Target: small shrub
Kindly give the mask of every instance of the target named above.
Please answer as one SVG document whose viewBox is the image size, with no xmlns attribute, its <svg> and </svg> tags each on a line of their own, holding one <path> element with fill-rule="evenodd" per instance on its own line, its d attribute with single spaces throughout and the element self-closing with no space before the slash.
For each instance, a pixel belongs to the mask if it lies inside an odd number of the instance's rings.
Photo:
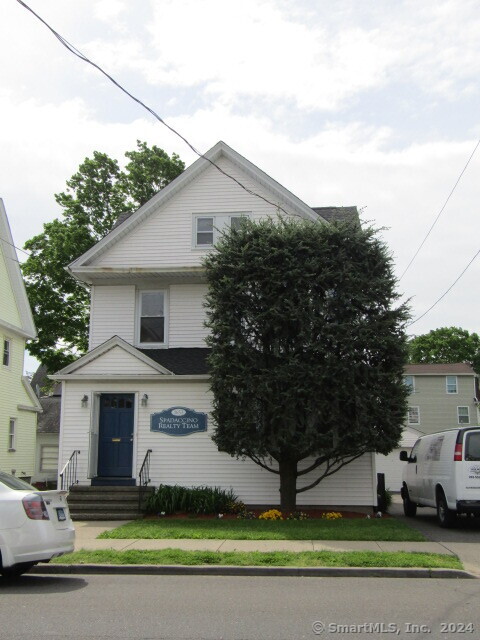
<svg viewBox="0 0 480 640">
<path fill-rule="evenodd" d="M 291 520 L 302 521 L 310 519 L 310 515 L 308 513 L 300 511 L 296 511 L 288 514 L 289 515 L 284 515 L 284 519 L 287 520 Z"/>
<path fill-rule="evenodd" d="M 333 520 L 339 519 L 343 517 L 341 513 L 339 512 L 326 512 L 321 515 L 322 519 Z"/>
<path fill-rule="evenodd" d="M 245 509 L 246 510 L 240 512 L 237 516 L 237 520 L 238 519 L 252 520 L 257 518 L 256 514 L 252 511 L 248 511 Z"/>
<path fill-rule="evenodd" d="M 258 517 L 259 519 L 266 520 L 283 520 L 283 518 L 282 514 L 279 510 L 275 509 L 271 509 L 261 513 Z"/>
<path fill-rule="evenodd" d="M 392 493 L 390 489 L 385 489 L 385 512 L 388 512 L 392 504 L 392 500 L 393 498 Z"/>
<path fill-rule="evenodd" d="M 246 506 L 243 502 L 239 500 L 235 500 L 228 504 L 226 508 L 226 512 L 232 514 L 237 515 L 241 513 L 246 511 Z"/>
</svg>

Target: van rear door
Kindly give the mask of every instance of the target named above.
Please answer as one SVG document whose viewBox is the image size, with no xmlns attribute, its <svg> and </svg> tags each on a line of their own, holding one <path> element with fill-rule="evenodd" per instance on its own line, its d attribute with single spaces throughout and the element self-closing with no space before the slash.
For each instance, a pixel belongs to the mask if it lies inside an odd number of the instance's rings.
<svg viewBox="0 0 480 640">
<path fill-rule="evenodd" d="M 476 430 L 469 430 L 465 432 L 463 446 L 463 461 L 455 464 L 461 464 L 462 469 L 458 476 L 459 484 L 458 489 L 457 498 L 461 500 L 480 500 L 480 429 Z"/>
</svg>

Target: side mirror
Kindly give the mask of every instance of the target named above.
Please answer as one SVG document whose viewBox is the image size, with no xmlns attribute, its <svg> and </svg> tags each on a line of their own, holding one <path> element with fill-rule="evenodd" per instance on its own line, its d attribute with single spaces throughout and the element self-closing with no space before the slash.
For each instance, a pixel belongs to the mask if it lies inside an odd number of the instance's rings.
<svg viewBox="0 0 480 640">
<path fill-rule="evenodd" d="M 407 451 L 400 451 L 399 458 L 401 461 L 408 462 L 409 460 L 409 456 Z"/>
</svg>

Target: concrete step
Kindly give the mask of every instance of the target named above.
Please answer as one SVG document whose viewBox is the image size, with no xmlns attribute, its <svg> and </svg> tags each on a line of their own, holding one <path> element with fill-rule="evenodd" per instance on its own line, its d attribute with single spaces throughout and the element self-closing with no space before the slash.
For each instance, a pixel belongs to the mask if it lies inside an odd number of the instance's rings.
<svg viewBox="0 0 480 640">
<path fill-rule="evenodd" d="M 78 502 L 101 502 L 105 503 L 112 502 L 138 502 L 139 493 L 107 492 L 96 494 L 89 492 L 77 492 L 74 494 L 70 494 L 67 501 L 71 504 Z M 143 499 L 145 499 L 151 494 L 147 493 L 143 493 Z"/>
<path fill-rule="evenodd" d="M 99 494 L 111 492 L 114 493 L 137 493 L 141 488 L 137 486 L 102 486 L 80 485 L 73 485 L 70 489 L 70 494 L 75 494 L 79 492 L 86 492 L 95 494 Z M 152 493 L 155 491 L 155 487 L 151 486 L 143 486 L 143 491 L 147 493 Z"/>
<path fill-rule="evenodd" d="M 141 513 L 137 513 L 121 511 L 111 512 L 94 511 L 84 512 L 79 512 L 71 511 L 70 514 L 73 521 L 91 521 L 114 520 L 128 520 L 141 519 L 144 515 Z"/>
<path fill-rule="evenodd" d="M 69 503 L 70 511 L 80 512 L 81 511 L 103 511 L 107 512 L 112 511 L 138 512 L 138 500 L 131 502 L 116 502 L 102 503 L 89 501 L 85 502 L 79 502 Z"/>
</svg>

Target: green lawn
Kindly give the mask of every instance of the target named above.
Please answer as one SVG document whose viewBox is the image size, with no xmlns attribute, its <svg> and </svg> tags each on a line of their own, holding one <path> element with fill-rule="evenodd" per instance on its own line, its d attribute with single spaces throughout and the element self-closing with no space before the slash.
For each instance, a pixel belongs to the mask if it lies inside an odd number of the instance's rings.
<svg viewBox="0 0 480 640">
<path fill-rule="evenodd" d="M 371 541 L 425 541 L 424 535 L 393 518 L 373 519 L 342 519 L 330 521 L 318 519 L 303 521 L 263 521 L 259 520 L 183 519 L 137 520 L 101 534 L 99 538 L 110 539 L 115 538 L 166 539 L 205 539 L 272 540 L 348 540 Z"/>
<path fill-rule="evenodd" d="M 429 553 L 405 552 L 375 552 L 369 551 L 331 552 L 327 551 L 315 552 L 233 552 L 187 551 L 176 549 L 166 549 L 154 551 L 139 550 L 117 551 L 112 550 L 80 551 L 57 558 L 51 561 L 58 564 L 102 564 L 191 565 L 273 566 L 316 567 L 388 567 L 411 568 L 441 568 L 464 569 L 457 556 Z"/>
</svg>

